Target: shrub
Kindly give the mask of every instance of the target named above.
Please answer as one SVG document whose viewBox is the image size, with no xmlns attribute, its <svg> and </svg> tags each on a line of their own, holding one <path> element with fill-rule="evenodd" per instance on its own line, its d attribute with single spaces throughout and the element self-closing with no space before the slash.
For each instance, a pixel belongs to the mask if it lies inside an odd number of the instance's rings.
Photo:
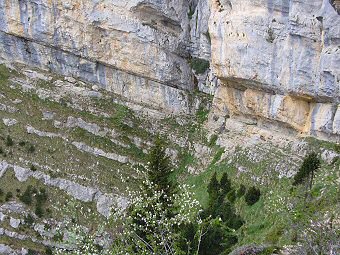
<svg viewBox="0 0 340 255">
<path fill-rule="evenodd" d="M 28 249 L 28 251 L 27 255 L 38 255 L 38 252 L 31 249 Z"/>
<path fill-rule="evenodd" d="M 13 197 L 13 193 L 11 192 L 7 192 L 5 199 L 6 202 L 10 201 Z"/>
<path fill-rule="evenodd" d="M 27 205 L 31 205 L 32 203 L 32 186 L 28 186 L 23 194 L 19 197 L 20 201 Z"/>
<path fill-rule="evenodd" d="M 255 204 L 260 198 L 261 194 L 260 190 L 255 187 L 251 187 L 247 192 L 245 196 L 245 200 L 248 205 L 250 206 Z"/>
<path fill-rule="evenodd" d="M 214 219 L 209 222 L 209 226 L 206 232 L 202 238 L 201 248 L 200 249 L 199 254 L 202 255 L 208 255 L 225 254 L 221 252 L 223 252 L 227 249 L 233 245 L 237 243 L 237 237 L 221 222 L 217 219 Z"/>
<path fill-rule="evenodd" d="M 0 188 L 0 196 L 3 196 L 4 194 L 3 190 Z"/>
<path fill-rule="evenodd" d="M 30 226 L 34 223 L 34 219 L 32 215 L 31 214 L 27 214 L 27 216 L 25 216 L 24 221 L 26 225 Z"/>
<path fill-rule="evenodd" d="M 36 199 L 38 204 L 42 204 L 46 202 L 48 197 L 48 196 L 45 189 L 44 188 L 40 188 L 39 191 L 39 193 L 36 193 Z"/>
<path fill-rule="evenodd" d="M 35 146 L 31 144 L 28 148 L 27 151 L 30 153 L 34 153 L 35 151 Z"/>
<path fill-rule="evenodd" d="M 32 164 L 30 167 L 30 170 L 34 172 L 35 171 L 38 169 Z"/>
<path fill-rule="evenodd" d="M 3 154 L 4 152 L 2 147 L 0 147 L 0 154 Z"/>
<path fill-rule="evenodd" d="M 43 208 L 44 204 L 47 200 L 48 196 L 45 189 L 40 187 L 39 192 L 35 189 L 35 192 L 33 192 L 37 195 L 35 196 L 36 200 L 36 206 L 35 211 L 36 215 L 40 218 L 45 214 L 45 212 Z"/>
<path fill-rule="evenodd" d="M 42 218 L 44 215 L 44 211 L 41 204 L 37 203 L 36 206 L 35 210 L 35 214 L 40 218 Z"/>
<path fill-rule="evenodd" d="M 26 142 L 24 141 L 20 141 L 19 143 L 19 147 L 20 146 L 22 147 L 26 145 Z"/>
<path fill-rule="evenodd" d="M 214 156 L 212 161 L 211 164 L 214 164 L 220 160 L 222 156 L 225 151 L 224 152 L 224 148 L 220 148 L 216 153 Z"/>
<path fill-rule="evenodd" d="M 202 74 L 206 72 L 206 71 L 210 66 L 210 62 L 206 60 L 198 58 L 193 58 L 190 63 L 193 70 L 198 74 Z"/>
<path fill-rule="evenodd" d="M 218 135 L 216 134 L 214 134 L 210 137 L 209 146 L 212 147 L 217 144 L 216 143 L 216 142 L 218 138 Z"/>
<path fill-rule="evenodd" d="M 12 138 L 8 135 L 6 138 L 6 146 L 8 146 L 9 147 L 14 145 L 14 142 Z"/>
</svg>

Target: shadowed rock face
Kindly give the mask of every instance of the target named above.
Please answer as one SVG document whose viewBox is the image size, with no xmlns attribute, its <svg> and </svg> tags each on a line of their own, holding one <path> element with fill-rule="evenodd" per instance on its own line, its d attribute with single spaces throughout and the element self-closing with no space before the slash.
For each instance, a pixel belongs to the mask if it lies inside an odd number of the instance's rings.
<svg viewBox="0 0 340 255">
<path fill-rule="evenodd" d="M 1 11 L 0 15 L 1 31 L 40 43 L 47 47 L 54 47 L 66 54 L 71 55 L 101 63 L 105 65 L 162 82 L 185 89 L 190 89 L 191 75 L 187 61 L 179 56 L 179 45 L 183 44 L 185 39 L 188 39 L 188 20 L 183 17 L 188 7 L 180 1 L 171 1 L 166 5 L 157 1 L 108 1 L 41 1 L 18 1 L 0 0 Z M 46 56 L 42 58 L 32 46 L 30 52 L 36 63 L 44 67 L 48 57 L 51 57 L 50 62 L 68 62 L 67 56 Z M 3 39 L 1 44 L 6 44 Z M 23 41 L 16 44 L 23 44 Z"/>
<path fill-rule="evenodd" d="M 65 75 L 77 77 L 89 82 L 99 83 L 101 87 L 144 103 L 153 98 L 153 91 L 160 91 L 165 105 L 172 104 L 181 90 L 193 90 L 192 72 L 188 60 L 192 51 L 188 13 L 190 1 L 175 0 L 161 1 L 131 0 L 127 1 L 115 0 L 96 1 L 86 0 L 64 1 L 56 0 L 22 1 L 0 0 L 0 62 L 20 62 Z M 176 105 L 171 111 L 181 112 Z M 199 52 L 200 46 L 196 44 L 195 51 Z M 204 32 L 207 32 L 207 20 L 205 22 Z M 199 38 L 200 30 L 194 35 Z M 175 93 L 170 92 L 174 89 L 179 91 Z"/>
<path fill-rule="evenodd" d="M 209 24 L 212 43 L 212 67 L 214 72 L 227 89 L 219 89 L 217 97 L 225 101 L 225 106 L 231 115 L 244 115 L 284 123 L 303 133 L 317 135 L 330 139 L 339 139 L 339 109 L 338 105 L 340 101 L 340 53 L 339 49 L 340 37 L 340 17 L 328 1 L 283 1 L 261 0 L 225 1 L 211 1 L 212 11 Z"/>
</svg>

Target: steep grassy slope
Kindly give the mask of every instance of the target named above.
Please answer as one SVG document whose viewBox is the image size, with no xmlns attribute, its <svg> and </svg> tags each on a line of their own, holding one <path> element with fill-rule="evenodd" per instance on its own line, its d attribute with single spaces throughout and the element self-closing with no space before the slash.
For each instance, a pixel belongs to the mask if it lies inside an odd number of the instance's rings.
<svg viewBox="0 0 340 255">
<path fill-rule="evenodd" d="M 223 130 L 211 130 L 208 119 L 208 107 L 211 103 L 211 97 L 199 94 L 191 94 L 193 106 L 199 101 L 200 106 L 196 106 L 196 113 L 191 116 L 170 116 L 145 105 L 136 105 L 110 93 L 102 91 L 92 84 L 86 84 L 68 77 L 60 77 L 37 70 L 29 70 L 24 65 L 16 68 L 21 72 L 12 71 L 0 64 L 0 187 L 3 194 L 0 195 L 0 212 L 6 215 L 1 221 L 1 229 L 8 232 L 0 232 L 0 242 L 10 245 L 14 248 L 24 247 L 44 252 L 45 247 L 56 241 L 32 226 L 42 224 L 52 231 L 56 222 L 64 217 L 54 205 L 63 203 L 74 197 L 83 200 L 84 207 L 92 211 L 102 211 L 94 218 L 93 222 L 106 220 L 101 214 L 107 209 L 103 204 L 118 206 L 120 199 L 124 194 L 127 185 L 134 187 L 136 182 L 134 169 L 145 162 L 145 156 L 152 143 L 154 137 L 158 132 L 165 140 L 175 169 L 175 174 L 180 181 L 194 185 L 193 190 L 203 206 L 208 203 L 207 185 L 213 172 L 217 172 L 220 177 L 224 171 L 228 173 L 236 190 L 243 184 L 248 188 L 254 186 L 260 188 L 262 194 L 259 202 L 252 206 L 245 205 L 244 196 L 236 198 L 235 207 L 246 223 L 237 232 L 240 241 L 238 245 L 254 243 L 280 247 L 299 242 L 298 238 L 308 221 L 314 217 L 318 219 L 327 212 L 328 214 L 339 211 L 339 191 L 340 165 L 338 145 L 309 138 L 299 139 L 281 134 L 270 134 L 256 130 L 249 131 L 251 125 L 231 123 L 228 119 Z M 303 157 L 311 150 L 323 154 L 321 168 L 317 173 L 312 191 L 312 200 L 307 205 L 304 198 L 298 198 L 297 191 L 292 190 L 292 178 L 302 162 Z M 34 199 L 31 205 L 24 205 L 20 198 L 29 185 L 37 189 L 43 188 L 47 189 L 48 199 L 43 208 L 44 212 L 42 217 L 36 216 L 36 203 Z M 10 225 L 10 217 L 23 220 L 28 214 L 33 215 L 34 223 L 27 224 L 22 221 L 17 228 Z M 99 200 L 99 193 L 105 195 L 107 200 Z M 9 191 L 13 194 L 12 198 L 5 198 Z M 20 209 L 14 211 L 15 204 Z M 9 232 L 18 233 L 11 236 Z M 153 113 L 149 117 L 146 112 Z"/>
</svg>

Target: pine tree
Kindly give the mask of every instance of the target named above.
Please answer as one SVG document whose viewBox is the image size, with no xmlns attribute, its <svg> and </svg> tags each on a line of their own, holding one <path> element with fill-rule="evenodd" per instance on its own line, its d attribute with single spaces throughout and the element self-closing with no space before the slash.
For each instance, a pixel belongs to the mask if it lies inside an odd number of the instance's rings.
<svg viewBox="0 0 340 255">
<path fill-rule="evenodd" d="M 222 192 L 222 196 L 223 194 L 224 196 L 232 190 L 231 184 L 231 180 L 230 182 L 227 172 L 224 172 L 220 181 L 220 187 Z"/>
<path fill-rule="evenodd" d="M 220 185 L 217 179 L 217 174 L 215 171 L 214 173 L 211 177 L 210 181 L 207 188 L 208 188 L 207 192 L 208 192 L 210 200 L 217 199 L 219 195 L 219 191 Z"/>
<path fill-rule="evenodd" d="M 172 195 L 176 193 L 176 186 L 178 185 L 171 180 L 172 171 L 170 162 L 170 158 L 166 154 L 166 150 L 163 141 L 157 136 L 153 147 L 152 147 L 148 156 L 148 179 L 156 186 L 158 191 L 163 190 L 168 196 Z"/>
<path fill-rule="evenodd" d="M 293 185 L 296 186 L 300 184 L 304 183 L 308 180 L 310 181 L 309 185 L 311 189 L 315 171 L 320 167 L 320 161 L 316 153 L 312 152 L 314 153 L 309 154 L 304 160 L 300 168 L 297 173 L 294 177 L 294 180 Z"/>
<path fill-rule="evenodd" d="M 217 175 L 215 171 L 214 174 L 211 176 L 210 181 L 208 185 L 208 190 L 209 198 L 208 207 L 206 213 L 208 214 L 205 216 L 211 215 L 214 217 L 216 217 L 216 210 L 218 209 L 219 205 L 219 204 L 223 202 L 224 196 L 221 196 L 220 189 L 220 185 L 217 179 Z"/>
</svg>

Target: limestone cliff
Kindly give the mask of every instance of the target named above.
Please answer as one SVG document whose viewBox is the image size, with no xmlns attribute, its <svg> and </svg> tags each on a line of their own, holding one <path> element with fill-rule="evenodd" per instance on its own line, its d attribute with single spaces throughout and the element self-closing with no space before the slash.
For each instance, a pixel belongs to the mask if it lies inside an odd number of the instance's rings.
<svg viewBox="0 0 340 255">
<path fill-rule="evenodd" d="M 326 0 L 304 1 L 245 0 L 241 1 L 231 0 L 131 0 L 127 1 L 115 0 L 92 1 L 88 0 L 65 1 L 55 0 L 26 0 L 20 1 L 0 0 L 0 62 L 21 62 L 64 75 L 73 76 L 89 82 L 98 83 L 102 87 L 135 102 L 177 113 L 190 112 L 190 102 L 186 92 L 194 90 L 196 86 L 203 92 L 214 94 L 216 86 L 214 117 L 244 117 L 254 124 L 286 126 L 304 134 L 310 134 L 331 140 L 339 140 L 340 128 L 339 85 L 340 67 L 340 29 L 339 2 Z M 191 58 L 210 60 L 211 68 L 199 74 L 191 69 Z"/>
<path fill-rule="evenodd" d="M 186 102 L 180 90 L 191 90 L 193 86 L 191 69 L 188 60 L 190 56 L 190 30 L 188 14 L 190 5 L 194 6 L 198 4 L 180 0 L 158 1 L 147 1 L 137 0 L 123 1 L 119 0 L 111 1 L 86 1 L 82 0 L 72 1 L 47 0 L 31 1 L 0 0 L 0 43 L 1 51 L 0 58 L 12 62 L 22 62 L 65 75 L 71 75 L 82 79 L 86 81 L 98 83 L 104 88 L 133 100 L 169 109 L 178 112 Z M 200 46 L 196 44 L 195 49 L 199 51 Z M 199 38 L 199 31 L 194 35 Z"/>
<path fill-rule="evenodd" d="M 339 140 L 340 128 L 340 93 L 339 89 L 340 81 L 340 17 L 336 10 L 336 6 L 331 4 L 329 0 L 307 1 L 298 1 L 246 0 L 242 1 L 212 0 L 211 5 L 212 13 L 209 24 L 212 46 L 212 59 L 213 71 L 223 84 L 218 90 L 215 101 L 225 108 L 225 114 L 234 116 L 239 115 L 251 117 L 257 122 L 261 121 L 272 120 L 288 125 L 301 132 L 321 136 L 326 138 Z"/>
</svg>

